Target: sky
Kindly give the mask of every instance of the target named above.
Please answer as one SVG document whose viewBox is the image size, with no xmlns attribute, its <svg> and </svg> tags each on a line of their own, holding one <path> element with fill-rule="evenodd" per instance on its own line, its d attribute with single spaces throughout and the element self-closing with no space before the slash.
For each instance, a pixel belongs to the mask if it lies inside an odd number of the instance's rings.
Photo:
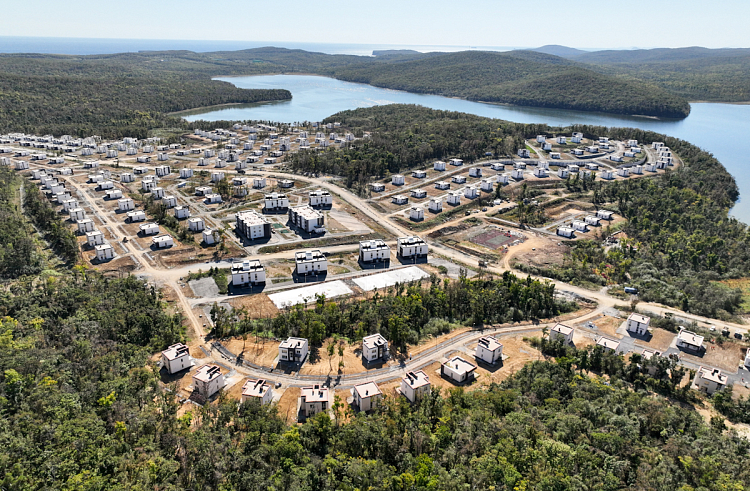
<svg viewBox="0 0 750 491">
<path fill-rule="evenodd" d="M 558 44 L 585 49 L 608 49 L 699 46 L 712 47 L 750 47 L 750 31 L 745 25 L 750 16 L 750 2 L 746 0 L 721 0 L 710 2 L 703 0 L 623 0 L 531 1 L 483 0 L 386 0 L 350 2 L 342 1 L 320 2 L 301 1 L 271 2 L 254 0 L 217 2 L 209 0 L 33 0 L 11 1 L 3 6 L 3 36 L 24 36 L 191 40 L 265 41 L 283 46 L 283 42 L 314 43 L 536 47 L 548 44 Z"/>
</svg>

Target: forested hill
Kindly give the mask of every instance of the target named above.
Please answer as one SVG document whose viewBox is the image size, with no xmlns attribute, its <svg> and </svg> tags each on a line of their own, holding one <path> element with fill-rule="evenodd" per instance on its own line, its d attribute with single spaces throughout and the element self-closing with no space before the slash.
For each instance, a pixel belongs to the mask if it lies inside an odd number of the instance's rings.
<svg viewBox="0 0 750 491">
<path fill-rule="evenodd" d="M 531 106 L 679 118 L 689 115 L 690 107 L 686 100 L 653 86 L 603 75 L 558 57 L 530 52 L 495 53 L 470 51 L 440 55 L 418 60 L 338 69 L 335 76 L 340 79 L 394 89 L 467 98 L 473 100 Z"/>
<path fill-rule="evenodd" d="M 593 70 L 631 80 L 635 79 L 658 86 L 676 95 L 695 101 L 699 100 L 717 102 L 743 102 L 750 101 L 750 49 L 711 49 L 699 47 L 671 48 L 640 50 L 611 50 L 586 53 L 570 57 L 574 61 L 584 63 Z"/>
</svg>

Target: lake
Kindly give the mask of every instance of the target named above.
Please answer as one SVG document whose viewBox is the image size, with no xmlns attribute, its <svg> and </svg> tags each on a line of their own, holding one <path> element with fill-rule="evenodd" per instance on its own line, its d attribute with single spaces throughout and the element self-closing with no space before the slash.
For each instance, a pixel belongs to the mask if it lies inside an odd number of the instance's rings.
<svg viewBox="0 0 750 491">
<path fill-rule="evenodd" d="M 742 197 L 750 193 L 750 167 L 745 163 L 747 159 L 741 135 L 750 134 L 750 105 L 703 103 L 693 103 L 690 116 L 682 120 L 662 120 L 565 110 L 522 107 L 480 103 L 431 95 L 414 94 L 341 81 L 326 77 L 301 75 L 272 75 L 268 76 L 224 77 L 217 78 L 243 88 L 282 88 L 292 91 L 293 99 L 289 101 L 210 108 L 179 113 L 188 120 L 261 120 L 285 122 L 319 121 L 339 111 L 385 104 L 416 104 L 435 109 L 457 111 L 522 123 L 544 123 L 554 126 L 565 126 L 571 124 L 588 124 L 605 126 L 636 127 L 655 131 L 683 139 L 713 153 L 736 179 Z M 750 199 L 741 199 L 732 210 L 732 215 L 746 223 L 750 223 Z"/>
</svg>

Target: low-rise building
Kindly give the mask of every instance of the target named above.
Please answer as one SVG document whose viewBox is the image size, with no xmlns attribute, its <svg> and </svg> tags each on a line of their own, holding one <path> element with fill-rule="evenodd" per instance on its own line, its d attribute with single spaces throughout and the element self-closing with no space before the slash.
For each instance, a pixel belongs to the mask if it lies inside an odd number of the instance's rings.
<svg viewBox="0 0 750 491">
<path fill-rule="evenodd" d="M 466 176 L 460 175 L 455 175 L 457 176 L 453 176 L 451 180 L 453 183 L 460 184 L 465 184 L 466 182 Z"/>
<path fill-rule="evenodd" d="M 200 186 L 195 188 L 195 195 L 198 196 L 205 196 L 209 194 L 213 191 L 211 187 L 209 186 Z"/>
<path fill-rule="evenodd" d="M 421 199 L 426 197 L 428 195 L 427 194 L 426 190 L 417 188 L 418 189 L 413 189 L 411 192 L 411 197 L 417 198 Z"/>
<path fill-rule="evenodd" d="M 445 190 L 450 189 L 450 183 L 449 183 L 445 181 L 439 181 L 435 184 L 435 188 L 441 190 Z"/>
<path fill-rule="evenodd" d="M 204 220 L 200 217 L 194 217 L 188 219 L 188 228 L 190 231 L 197 232 L 204 230 L 205 226 Z"/>
<path fill-rule="evenodd" d="M 139 226 L 140 233 L 145 236 L 158 234 L 160 230 L 158 224 L 153 222 L 149 223 L 143 224 Z"/>
<path fill-rule="evenodd" d="M 556 234 L 563 237 L 568 238 L 573 238 L 575 235 L 575 230 L 571 227 L 563 226 L 559 226 L 556 231 Z"/>
<path fill-rule="evenodd" d="M 174 216 L 179 220 L 186 219 L 190 217 L 190 210 L 188 206 L 178 206 L 174 208 Z"/>
<path fill-rule="evenodd" d="M 152 238 L 152 246 L 158 248 L 163 248 L 172 247 L 174 244 L 173 237 L 172 239 L 171 235 L 166 234 Z"/>
<path fill-rule="evenodd" d="M 424 210 L 422 207 L 414 206 L 410 208 L 410 219 L 416 221 L 420 221 L 424 219 Z"/>
<path fill-rule="evenodd" d="M 446 167 L 446 163 L 442 161 L 435 161 L 433 165 L 433 169 L 436 171 L 445 171 Z"/>
<path fill-rule="evenodd" d="M 216 365 L 206 364 L 197 369 L 196 373 L 192 376 L 194 389 L 201 396 L 207 399 L 214 395 L 225 386 L 224 377 L 219 366 Z"/>
<path fill-rule="evenodd" d="M 463 164 L 463 159 L 453 158 L 449 160 L 450 165 L 455 166 L 462 166 Z"/>
<path fill-rule="evenodd" d="M 522 180 L 524 179 L 524 175 L 523 170 L 519 168 L 520 169 L 513 169 L 511 172 L 511 178 L 518 181 L 518 180 Z"/>
<path fill-rule="evenodd" d="M 610 170 L 602 170 L 601 174 L 600 175 L 601 178 L 607 180 L 611 180 L 615 178 L 615 174 Z"/>
<path fill-rule="evenodd" d="M 459 356 L 454 356 L 441 365 L 441 376 L 445 377 L 457 383 L 469 383 L 474 380 L 476 370 L 477 366 Z"/>
<path fill-rule="evenodd" d="M 306 206 L 293 207 L 289 209 L 289 219 L 292 224 L 302 230 L 309 233 L 313 232 L 320 233 L 325 231 L 324 222 L 324 215 L 307 204 Z"/>
<path fill-rule="evenodd" d="M 612 220 L 613 216 L 614 216 L 614 212 L 606 210 L 599 210 L 596 212 L 596 216 L 601 219 L 606 220 Z"/>
<path fill-rule="evenodd" d="M 447 200 L 446 200 L 449 205 L 456 206 L 460 205 L 461 197 L 461 192 L 459 191 L 453 191 L 448 194 Z"/>
<path fill-rule="evenodd" d="M 136 211 L 132 211 L 127 213 L 127 219 L 132 223 L 144 221 L 146 220 L 146 215 L 144 211 L 140 210 Z"/>
<path fill-rule="evenodd" d="M 629 169 L 624 167 L 621 167 L 617 169 L 617 175 L 621 177 L 629 177 L 630 173 Z"/>
<path fill-rule="evenodd" d="M 300 415 L 305 418 L 311 417 L 318 413 L 327 411 L 330 407 L 330 395 L 328 387 L 326 387 L 319 385 L 313 385 L 315 386 L 302 388 L 299 402 L 300 410 Z"/>
<path fill-rule="evenodd" d="M 177 343 L 168 347 L 166 350 L 162 351 L 161 356 L 162 364 L 169 374 L 174 374 L 192 366 L 192 361 L 190 356 L 188 347 L 181 343 Z"/>
<path fill-rule="evenodd" d="M 744 361 L 744 365 L 747 367 L 750 367 L 750 349 L 749 347 L 746 353 Z"/>
<path fill-rule="evenodd" d="M 524 148 L 520 149 L 519 149 L 517 153 L 519 157 L 524 158 L 530 158 L 530 154 L 528 149 Z"/>
<path fill-rule="evenodd" d="M 332 206 L 333 200 L 332 195 L 327 190 L 319 189 L 309 193 L 309 205 L 313 207 L 328 207 Z"/>
<path fill-rule="evenodd" d="M 488 179 L 482 179 L 480 186 L 481 191 L 487 192 L 490 193 L 494 191 L 494 184 L 492 180 Z"/>
<path fill-rule="evenodd" d="M 266 270 L 258 259 L 250 260 L 246 260 L 234 262 L 231 267 L 232 285 L 236 287 L 261 284 L 266 282 Z"/>
<path fill-rule="evenodd" d="M 488 364 L 493 365 L 499 362 L 502 362 L 502 354 L 503 346 L 494 336 L 485 336 L 479 339 L 475 352 L 475 358 Z"/>
<path fill-rule="evenodd" d="M 382 393 L 377 385 L 373 382 L 367 382 L 355 386 L 353 390 L 354 403 L 360 411 L 366 411 L 375 410 L 378 406 L 382 397 Z"/>
<path fill-rule="evenodd" d="M 212 245 L 216 243 L 220 240 L 219 238 L 219 234 L 215 229 L 207 228 L 202 231 L 202 242 L 208 245 Z"/>
<path fill-rule="evenodd" d="M 696 389 L 704 392 L 709 395 L 713 394 L 717 391 L 722 389 L 728 384 L 728 376 L 722 373 L 720 369 L 700 366 L 693 380 L 693 385 Z"/>
<path fill-rule="evenodd" d="M 96 230 L 91 231 L 86 233 L 87 242 L 88 246 L 93 248 L 94 246 L 103 244 L 105 242 L 103 232 Z"/>
<path fill-rule="evenodd" d="M 327 258 L 320 250 L 312 250 L 311 251 L 297 252 L 295 254 L 295 270 L 298 275 L 303 275 L 325 273 L 327 272 Z"/>
<path fill-rule="evenodd" d="M 600 222 L 600 218 L 599 218 L 595 216 L 589 215 L 584 218 L 584 220 L 587 225 L 594 226 L 599 226 Z"/>
<path fill-rule="evenodd" d="M 189 168 L 183 168 L 179 170 L 180 174 L 180 178 L 184 179 L 193 177 L 194 172 L 193 169 Z"/>
<path fill-rule="evenodd" d="M 586 222 L 581 220 L 573 220 L 571 224 L 572 228 L 576 231 L 584 233 L 588 231 L 588 227 Z"/>
<path fill-rule="evenodd" d="M 439 198 L 431 198 L 429 202 L 428 208 L 429 210 L 430 211 L 434 213 L 438 213 L 442 211 L 443 207 L 442 206 L 442 200 Z"/>
<path fill-rule="evenodd" d="M 264 200 L 264 212 L 269 213 L 288 211 L 290 204 L 287 195 L 280 193 L 274 192 L 269 194 L 265 195 Z"/>
<path fill-rule="evenodd" d="M 405 179 L 403 175 L 398 174 L 392 176 L 392 185 L 401 186 L 399 185 L 404 185 L 405 181 Z"/>
<path fill-rule="evenodd" d="M 385 189 L 385 185 L 382 183 L 371 183 L 370 185 L 373 192 L 383 192 Z"/>
<path fill-rule="evenodd" d="M 82 220 L 85 218 L 85 212 L 82 208 L 78 207 L 80 208 L 76 208 L 69 210 L 69 216 L 71 221 L 75 221 Z"/>
<path fill-rule="evenodd" d="M 608 338 L 601 336 L 596 340 L 596 345 L 602 348 L 606 352 L 612 352 L 616 353 L 619 346 L 619 341 Z"/>
<path fill-rule="evenodd" d="M 94 246 L 97 261 L 102 262 L 110 260 L 114 258 L 114 250 L 109 243 L 105 243 L 98 245 Z"/>
<path fill-rule="evenodd" d="M 421 179 L 426 177 L 426 171 L 422 170 L 414 170 L 412 173 L 412 177 Z"/>
<path fill-rule="evenodd" d="M 359 261 L 363 263 L 369 263 L 383 261 L 390 261 L 390 248 L 383 240 L 379 239 L 372 239 L 374 240 L 362 241 L 359 244 Z"/>
<path fill-rule="evenodd" d="M 479 193 L 475 186 L 469 186 L 464 189 L 464 196 L 469 199 L 474 199 L 478 197 Z"/>
<path fill-rule="evenodd" d="M 173 208 L 177 205 L 176 197 L 172 195 L 167 195 L 169 196 L 164 196 L 162 199 L 162 204 L 168 208 Z"/>
<path fill-rule="evenodd" d="M 683 328 L 682 327 L 677 337 L 676 346 L 680 349 L 695 352 L 700 352 L 704 349 L 703 345 L 704 337 Z"/>
<path fill-rule="evenodd" d="M 469 177 L 477 178 L 481 178 L 482 176 L 482 169 L 478 167 L 474 167 L 469 169 Z"/>
<path fill-rule="evenodd" d="M 370 363 L 379 360 L 384 360 L 388 358 L 389 354 L 389 343 L 381 334 L 377 333 L 375 334 L 364 337 L 362 341 L 362 357 Z"/>
<path fill-rule="evenodd" d="M 205 194 L 204 201 L 207 204 L 215 204 L 222 203 L 223 200 L 220 194 L 214 193 Z"/>
<path fill-rule="evenodd" d="M 250 401 L 256 401 L 261 405 L 271 404 L 273 397 L 273 391 L 272 384 L 262 378 L 257 380 L 247 380 L 243 386 L 242 390 L 241 401 L 244 403 Z"/>
<path fill-rule="evenodd" d="M 248 239 L 250 240 L 270 238 L 271 236 L 271 224 L 264 216 L 254 211 L 243 211 L 236 214 L 236 230 Z"/>
<path fill-rule="evenodd" d="M 304 361 L 308 353 L 308 340 L 304 338 L 290 337 L 285 340 L 286 341 L 281 342 L 278 349 L 280 362 L 297 363 Z"/>
<path fill-rule="evenodd" d="M 426 258 L 428 254 L 428 244 L 418 236 L 409 236 L 407 237 L 401 237 L 397 239 L 397 256 L 405 259 L 420 258 Z"/>
<path fill-rule="evenodd" d="M 403 195 L 396 195 L 391 198 L 391 202 L 395 204 L 400 205 L 408 204 L 408 197 L 407 197 Z"/>
<path fill-rule="evenodd" d="M 649 330 L 649 326 L 651 318 L 650 317 L 635 313 L 633 313 L 627 318 L 626 331 L 636 334 L 640 336 L 644 336 L 648 335 Z"/>
<path fill-rule="evenodd" d="M 572 343 L 574 332 L 573 328 L 563 324 L 558 323 L 550 330 L 549 339 L 551 341 L 561 340 L 565 344 Z"/>
<path fill-rule="evenodd" d="M 253 178 L 253 187 L 257 189 L 261 189 L 265 187 L 267 185 L 265 177 L 257 177 Z"/>
<path fill-rule="evenodd" d="M 402 379 L 400 390 L 401 394 L 413 403 L 423 398 L 431 393 L 431 387 L 428 374 L 421 370 L 407 372 L 406 376 Z"/>
<path fill-rule="evenodd" d="M 109 200 L 117 199 L 122 198 L 123 195 L 121 190 L 117 189 L 111 189 L 106 192 L 106 198 Z"/>
</svg>

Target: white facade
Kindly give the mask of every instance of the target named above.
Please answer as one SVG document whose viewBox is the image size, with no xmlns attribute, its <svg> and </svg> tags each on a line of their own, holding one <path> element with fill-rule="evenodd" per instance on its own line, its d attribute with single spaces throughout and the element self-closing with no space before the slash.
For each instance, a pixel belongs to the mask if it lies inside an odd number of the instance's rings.
<svg viewBox="0 0 750 491">
<path fill-rule="evenodd" d="M 303 417 L 308 418 L 313 416 L 318 413 L 327 411 L 331 405 L 329 389 L 319 385 L 315 385 L 311 387 L 302 388 L 299 400 L 300 413 Z"/>
<path fill-rule="evenodd" d="M 291 362 L 295 363 L 302 362 L 306 357 L 308 353 L 308 340 L 304 338 L 289 337 L 279 345 L 278 350 L 279 354 L 278 358 L 280 362 Z"/>
<path fill-rule="evenodd" d="M 389 343 L 381 334 L 378 333 L 364 337 L 362 341 L 362 357 L 366 359 L 369 363 L 380 359 L 386 359 L 389 355 Z"/>
<path fill-rule="evenodd" d="M 295 226 L 309 233 L 314 232 L 325 232 L 324 223 L 325 218 L 323 214 L 309 206 L 301 206 L 297 207 L 289 208 L 289 218 L 291 223 Z"/>
<path fill-rule="evenodd" d="M 584 218 L 585 223 L 588 225 L 595 226 L 599 226 L 600 222 L 600 220 L 598 217 L 589 215 Z"/>
<path fill-rule="evenodd" d="M 244 211 L 236 214 L 236 229 L 248 239 L 253 240 L 261 238 L 269 238 L 271 235 L 271 224 L 264 216 L 254 211 Z"/>
<path fill-rule="evenodd" d="M 216 243 L 219 239 L 217 237 L 217 233 L 213 229 L 207 228 L 202 231 L 202 242 L 208 245 L 212 245 Z"/>
<path fill-rule="evenodd" d="M 462 383 L 471 382 L 475 376 L 474 372 L 478 367 L 458 355 L 450 359 L 441 365 L 441 375 L 457 383 Z"/>
<path fill-rule="evenodd" d="M 462 159 L 454 158 L 449 160 L 450 165 L 455 166 L 461 166 L 463 165 L 463 161 Z"/>
<path fill-rule="evenodd" d="M 385 189 L 385 185 L 381 183 L 371 183 L 370 185 L 373 192 L 383 192 Z"/>
<path fill-rule="evenodd" d="M 180 178 L 189 178 L 193 177 L 194 172 L 193 169 L 187 168 L 183 168 L 179 170 L 180 174 Z"/>
<path fill-rule="evenodd" d="M 418 199 L 425 198 L 427 194 L 426 190 L 420 189 L 413 189 L 411 192 L 411 197 L 418 198 Z"/>
<path fill-rule="evenodd" d="M 629 169 L 622 167 L 623 168 L 618 168 L 617 173 L 618 176 L 623 177 L 629 177 L 630 174 Z"/>
<path fill-rule="evenodd" d="M 556 233 L 559 237 L 560 236 L 568 238 L 573 238 L 574 236 L 574 229 L 570 227 L 562 226 L 561 226 L 557 228 Z"/>
<path fill-rule="evenodd" d="M 610 180 L 614 179 L 614 174 L 612 171 L 608 170 L 603 170 L 600 175 L 601 178 L 603 179 Z"/>
<path fill-rule="evenodd" d="M 105 243 L 98 245 L 94 246 L 95 249 L 96 259 L 100 262 L 106 261 L 114 258 L 114 250 L 110 244 Z"/>
<path fill-rule="evenodd" d="M 693 332 L 685 330 L 684 328 L 681 328 L 677 338 L 676 345 L 678 348 L 694 352 L 698 352 L 703 350 L 703 345 L 704 337 L 700 336 Z"/>
<path fill-rule="evenodd" d="M 327 190 L 319 189 L 309 193 L 309 205 L 314 207 L 317 206 L 332 206 L 333 200 L 332 196 Z"/>
<path fill-rule="evenodd" d="M 443 209 L 442 204 L 442 200 L 439 198 L 431 198 L 429 202 L 428 208 L 431 212 L 436 213 L 440 213 Z"/>
<path fill-rule="evenodd" d="M 412 172 L 412 177 L 417 178 L 425 178 L 426 176 L 426 171 L 422 170 L 416 170 Z"/>
<path fill-rule="evenodd" d="M 205 197 L 204 201 L 208 204 L 215 204 L 222 203 L 222 198 L 220 194 L 210 193 L 205 195 Z"/>
<path fill-rule="evenodd" d="M 85 213 L 83 209 L 79 207 L 80 208 L 76 208 L 69 210 L 69 216 L 72 221 L 83 220 L 85 217 Z"/>
<path fill-rule="evenodd" d="M 453 176 L 451 180 L 453 183 L 460 184 L 465 184 L 466 182 L 466 177 L 462 175 L 455 175 L 457 176 Z"/>
<path fill-rule="evenodd" d="M 436 171 L 445 171 L 446 167 L 446 163 L 442 161 L 435 161 L 433 165 L 433 169 Z"/>
<path fill-rule="evenodd" d="M 511 177 L 515 180 L 522 180 L 524 179 L 523 170 L 521 169 L 513 169 L 511 172 Z"/>
<path fill-rule="evenodd" d="M 453 191 L 455 192 L 450 192 L 447 198 L 447 203 L 451 205 L 457 206 L 460 205 L 461 195 L 462 194 L 458 191 Z"/>
<path fill-rule="evenodd" d="M 159 248 L 165 248 L 173 246 L 174 244 L 173 238 L 169 235 L 163 235 L 152 238 L 152 246 Z"/>
<path fill-rule="evenodd" d="M 86 232 L 87 243 L 89 247 L 94 247 L 94 246 L 103 244 L 105 242 L 103 232 L 96 230 L 90 232 Z"/>
<path fill-rule="evenodd" d="M 480 178 L 482 177 L 482 169 L 478 167 L 474 167 L 469 169 L 469 177 Z"/>
<path fill-rule="evenodd" d="M 649 327 L 650 321 L 650 317 L 634 313 L 628 317 L 627 324 L 626 328 L 628 332 L 631 332 L 641 336 L 644 336 L 648 334 Z"/>
<path fill-rule="evenodd" d="M 431 393 L 431 387 L 428 375 L 421 370 L 417 371 L 408 372 L 402 380 L 400 388 L 401 394 L 413 403 L 423 398 Z"/>
<path fill-rule="evenodd" d="M 232 286 L 242 286 L 250 284 L 252 285 L 261 284 L 266 282 L 266 272 L 260 261 L 256 259 L 254 260 L 245 260 L 233 263 L 231 268 L 232 282 Z"/>
<path fill-rule="evenodd" d="M 264 177 L 256 177 L 254 178 L 253 179 L 253 187 L 257 189 L 261 189 L 265 187 L 266 185 L 266 178 Z"/>
<path fill-rule="evenodd" d="M 86 219 L 76 220 L 78 231 L 79 233 L 83 233 L 93 231 L 95 227 L 93 220 L 88 218 L 84 218 Z"/>
<path fill-rule="evenodd" d="M 574 329 L 570 327 L 563 324 L 557 323 L 550 331 L 549 337 L 550 341 L 554 341 L 559 339 L 563 341 L 563 343 L 567 344 L 572 342 L 574 333 Z"/>
<path fill-rule="evenodd" d="M 425 219 L 424 218 L 424 209 L 421 207 L 412 206 L 410 210 L 410 219 L 413 220 L 417 221 Z"/>
<path fill-rule="evenodd" d="M 177 206 L 174 210 L 174 216 L 179 220 L 189 218 L 191 213 L 189 207 L 185 206 Z"/>
<path fill-rule="evenodd" d="M 377 385 L 373 382 L 369 382 L 357 385 L 353 389 L 354 404 L 358 407 L 359 411 L 368 411 L 376 409 L 379 405 L 380 401 L 382 398 L 382 393 Z"/>
<path fill-rule="evenodd" d="M 585 221 L 577 220 L 573 220 L 571 226 L 572 224 L 572 227 L 575 231 L 584 232 L 584 233 L 588 231 L 587 223 Z"/>
<path fill-rule="evenodd" d="M 403 175 L 396 174 L 398 175 L 392 175 L 392 185 L 398 185 L 396 186 L 404 185 L 405 181 L 405 179 Z"/>
<path fill-rule="evenodd" d="M 596 217 L 597 217 L 604 220 L 612 220 L 612 218 L 614 214 L 614 212 L 606 210 L 598 210 L 596 213 Z"/>
<path fill-rule="evenodd" d="M 428 246 L 419 236 L 411 236 L 407 237 L 401 237 L 397 239 L 397 256 L 404 258 L 411 258 L 415 257 L 420 258 L 426 258 L 428 254 Z"/>
<path fill-rule="evenodd" d="M 161 353 L 161 360 L 164 367 L 169 374 L 174 374 L 192 366 L 192 360 L 189 354 L 189 350 L 187 346 L 181 343 L 177 343 L 169 347 Z"/>
<path fill-rule="evenodd" d="M 359 244 L 359 261 L 366 263 L 381 261 L 390 261 L 390 248 L 382 239 L 374 239 L 367 241 L 361 241 Z"/>
<path fill-rule="evenodd" d="M 549 177 L 549 170 L 545 168 L 541 167 L 538 167 L 534 169 L 533 174 L 535 177 L 540 178 L 544 178 Z"/>
<path fill-rule="evenodd" d="M 251 400 L 256 401 L 261 405 L 271 404 L 273 397 L 273 389 L 271 384 L 262 378 L 257 380 L 247 380 L 243 386 L 243 391 L 241 396 L 241 400 L 243 403 Z"/>
<path fill-rule="evenodd" d="M 435 188 L 441 190 L 446 190 L 450 188 L 450 183 L 449 183 L 445 181 L 439 181 L 435 184 Z"/>
<path fill-rule="evenodd" d="M 121 190 L 117 189 L 111 189 L 107 191 L 106 195 L 107 199 L 117 199 L 122 198 L 123 195 Z"/>
<path fill-rule="evenodd" d="M 188 230 L 195 232 L 200 232 L 205 228 L 205 224 L 203 218 L 199 217 L 196 217 L 188 219 Z"/>
<path fill-rule="evenodd" d="M 502 361 L 502 354 L 503 346 L 494 336 L 485 336 L 479 339 L 475 352 L 475 357 L 479 360 L 492 365 Z"/>
<path fill-rule="evenodd" d="M 207 399 L 214 395 L 225 386 L 224 376 L 222 374 L 219 366 L 206 364 L 200 367 L 193 376 L 193 385 L 195 390 L 202 396 Z"/>
<path fill-rule="evenodd" d="M 211 172 L 211 182 L 218 182 L 224 179 L 225 177 L 225 173 L 220 171 L 213 171 L 215 172 Z"/>
<path fill-rule="evenodd" d="M 494 191 L 494 184 L 492 180 L 488 179 L 483 179 L 481 182 L 480 187 L 482 191 L 490 193 Z"/>
<path fill-rule="evenodd" d="M 717 391 L 722 389 L 728 384 L 728 376 L 722 373 L 721 370 L 713 368 L 700 366 L 693 380 L 693 385 L 696 389 L 704 392 L 709 395 L 713 394 Z"/>
<path fill-rule="evenodd" d="M 265 195 L 264 200 L 264 210 L 268 212 L 271 211 L 283 211 L 288 210 L 290 204 L 288 198 L 285 194 L 273 193 Z"/>
<path fill-rule="evenodd" d="M 172 208 L 176 206 L 176 197 L 171 195 L 167 196 L 162 197 L 162 204 L 163 204 L 168 208 Z"/>
<path fill-rule="evenodd" d="M 464 196 L 469 199 L 474 199 L 478 197 L 479 193 L 477 189 L 473 186 L 469 186 L 464 189 Z"/>
<path fill-rule="evenodd" d="M 148 236 L 149 235 L 154 235 L 159 233 L 159 225 L 155 223 L 147 223 L 139 226 L 140 232 L 144 235 Z"/>
<path fill-rule="evenodd" d="M 295 270 L 298 275 L 317 274 L 327 272 L 327 259 L 325 255 L 318 250 L 311 250 L 313 251 L 295 252 Z"/>
<path fill-rule="evenodd" d="M 132 211 L 127 213 L 127 217 L 131 223 L 139 222 L 147 220 L 146 219 L 146 215 L 144 211 L 140 210 L 136 211 Z"/>
</svg>

